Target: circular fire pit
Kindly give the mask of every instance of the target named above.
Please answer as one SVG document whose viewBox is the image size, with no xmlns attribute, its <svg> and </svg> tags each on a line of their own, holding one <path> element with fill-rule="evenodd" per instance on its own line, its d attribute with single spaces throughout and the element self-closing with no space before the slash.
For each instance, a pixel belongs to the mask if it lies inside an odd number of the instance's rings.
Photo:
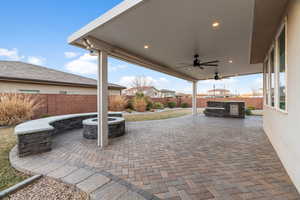
<svg viewBox="0 0 300 200">
<path fill-rule="evenodd" d="M 121 136 L 125 134 L 125 119 L 120 117 L 108 117 L 108 137 L 111 138 L 117 137 Z M 82 122 L 83 124 L 83 137 L 87 139 L 97 139 L 98 133 L 97 135 L 98 127 L 98 118 L 90 118 L 92 119 L 87 119 Z"/>
</svg>

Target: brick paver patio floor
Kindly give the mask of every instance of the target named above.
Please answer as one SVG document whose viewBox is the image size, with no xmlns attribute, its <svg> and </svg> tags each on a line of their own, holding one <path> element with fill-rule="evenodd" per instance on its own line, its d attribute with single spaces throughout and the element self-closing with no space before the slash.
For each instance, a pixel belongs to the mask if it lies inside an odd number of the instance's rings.
<svg viewBox="0 0 300 200">
<path fill-rule="evenodd" d="M 164 120 L 127 123 L 127 135 L 111 140 L 109 146 L 103 150 L 97 149 L 95 140 L 87 140 L 82 137 L 82 130 L 71 131 L 55 137 L 52 150 L 37 157 L 49 160 L 60 161 L 79 167 L 91 168 L 99 170 L 105 170 L 163 199 L 182 199 L 186 200 L 219 199 L 233 200 L 244 199 L 277 200 L 300 199 L 299 195 L 290 180 L 268 139 L 262 129 L 262 117 L 249 117 L 242 119 L 207 118 L 202 115 L 190 116 Z"/>
</svg>

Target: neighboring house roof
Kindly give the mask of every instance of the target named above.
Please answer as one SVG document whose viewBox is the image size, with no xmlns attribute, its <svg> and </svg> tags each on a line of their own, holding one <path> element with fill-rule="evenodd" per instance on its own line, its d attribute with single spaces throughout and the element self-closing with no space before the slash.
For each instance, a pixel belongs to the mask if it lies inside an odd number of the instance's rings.
<svg viewBox="0 0 300 200">
<path fill-rule="evenodd" d="M 175 93 L 175 91 L 165 89 L 161 89 L 160 92 L 165 93 Z"/>
<path fill-rule="evenodd" d="M 58 85 L 78 86 L 85 87 L 97 87 L 97 80 L 73 74 L 52 69 L 44 67 L 23 62 L 15 61 L 0 61 L 0 80 L 14 81 L 23 82 L 29 82 L 42 83 Z M 108 86 L 111 89 L 124 89 L 127 88 L 116 84 L 109 83 Z"/>
</svg>

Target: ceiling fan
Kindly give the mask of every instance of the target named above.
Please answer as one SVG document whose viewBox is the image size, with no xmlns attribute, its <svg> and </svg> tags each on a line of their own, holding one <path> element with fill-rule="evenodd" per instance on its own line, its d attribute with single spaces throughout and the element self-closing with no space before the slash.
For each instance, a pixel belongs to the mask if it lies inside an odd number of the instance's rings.
<svg viewBox="0 0 300 200">
<path fill-rule="evenodd" d="M 193 64 L 185 66 L 181 66 L 184 67 L 197 67 L 203 70 L 205 66 L 206 67 L 218 67 L 219 60 L 208 61 L 206 62 L 201 62 L 200 58 L 199 60 L 199 56 L 200 55 L 196 54 L 195 53 L 194 58 Z"/>
</svg>

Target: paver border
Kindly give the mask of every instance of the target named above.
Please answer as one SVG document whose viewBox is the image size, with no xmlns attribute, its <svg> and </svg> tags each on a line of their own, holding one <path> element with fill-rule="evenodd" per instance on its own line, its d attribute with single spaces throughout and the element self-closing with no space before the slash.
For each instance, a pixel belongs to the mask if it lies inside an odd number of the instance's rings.
<svg viewBox="0 0 300 200">
<path fill-rule="evenodd" d="M 93 193 L 102 191 L 103 187 L 114 187 L 114 185 L 120 185 L 125 187 L 127 192 L 131 192 L 130 194 L 138 196 L 146 200 L 161 200 L 158 197 L 142 189 L 141 189 L 127 181 L 112 174 L 108 172 L 103 170 L 99 170 L 82 167 L 81 168 L 76 166 L 68 165 L 64 163 L 56 163 L 51 162 L 52 166 L 52 170 L 50 166 L 48 169 L 49 170 L 39 171 L 39 169 L 43 168 L 45 163 L 43 164 L 32 167 L 32 170 L 22 166 L 23 161 L 21 160 L 25 158 L 19 158 L 17 155 L 17 145 L 9 152 L 9 159 L 12 166 L 14 168 L 17 170 L 30 175 L 43 175 L 44 177 L 48 177 L 60 182 L 73 186 L 77 189 L 87 193 L 89 199 L 93 200 Z M 100 175 L 110 180 L 108 181 L 104 181 L 101 185 L 97 186 L 95 190 L 91 191 L 86 191 L 78 187 L 78 184 L 81 183 L 95 175 Z M 68 182 L 63 179 L 80 169 L 84 169 L 91 172 L 91 174 L 84 178 L 79 182 L 74 184 Z M 64 175 L 58 177 L 60 178 L 50 175 L 55 173 L 55 171 L 62 170 L 63 172 L 64 167 L 73 167 L 74 170 L 69 171 Z M 45 161 L 46 163 L 51 161 L 42 160 L 41 158 L 41 162 Z M 111 188 L 112 190 L 115 188 Z"/>
</svg>

